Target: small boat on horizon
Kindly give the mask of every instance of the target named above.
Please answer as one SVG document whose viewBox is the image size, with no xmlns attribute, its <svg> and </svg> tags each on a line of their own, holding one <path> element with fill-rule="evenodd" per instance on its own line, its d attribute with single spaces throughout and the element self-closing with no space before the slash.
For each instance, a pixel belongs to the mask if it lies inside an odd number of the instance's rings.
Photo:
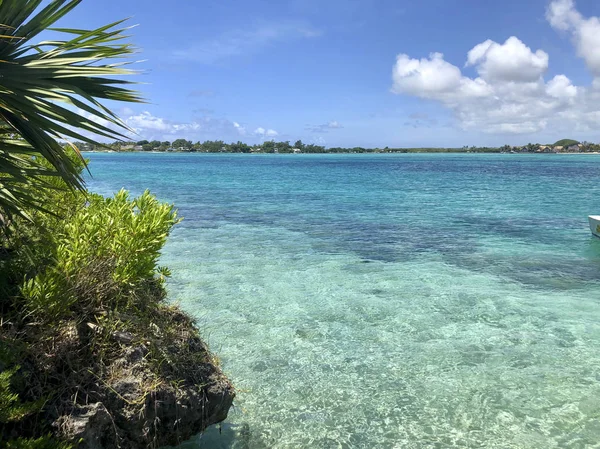
<svg viewBox="0 0 600 449">
<path fill-rule="evenodd" d="M 588 217 L 590 229 L 593 235 L 599 238 L 600 238 L 600 215 L 591 215 Z"/>
</svg>

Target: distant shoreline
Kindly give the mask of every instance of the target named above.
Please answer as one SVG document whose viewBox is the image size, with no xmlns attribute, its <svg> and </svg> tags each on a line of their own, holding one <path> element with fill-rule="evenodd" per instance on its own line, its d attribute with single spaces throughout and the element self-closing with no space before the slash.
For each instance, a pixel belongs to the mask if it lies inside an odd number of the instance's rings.
<svg viewBox="0 0 600 449">
<path fill-rule="evenodd" d="M 584 153 L 589 154 L 600 153 L 600 144 L 585 142 L 581 143 L 570 139 L 563 139 L 552 144 L 529 143 L 525 145 L 517 146 L 506 145 L 500 146 L 464 146 L 444 147 L 434 146 L 412 147 L 366 147 L 358 146 L 348 147 L 332 146 L 327 148 L 322 145 L 306 144 L 299 140 L 292 144 L 289 140 L 278 142 L 272 140 L 250 145 L 240 141 L 229 143 L 220 140 L 214 141 L 194 142 L 183 139 L 177 139 L 172 142 L 155 140 L 151 141 L 145 140 L 124 142 L 120 141 L 98 145 L 93 145 L 83 142 L 74 142 L 75 146 L 83 151 L 145 152 L 178 153 L 193 152 L 197 153 L 266 154 L 386 154 L 407 153 L 424 154 L 443 153 L 460 154 L 481 153 L 504 154 L 557 154 L 561 153 L 576 154 Z"/>
<path fill-rule="evenodd" d="M 83 149 L 82 152 L 89 153 L 97 153 L 130 154 L 134 153 L 145 154 L 238 154 L 261 155 L 273 154 L 282 155 L 288 155 L 295 156 L 299 154 L 322 154 L 326 155 L 351 154 L 367 154 L 371 155 L 388 154 L 488 154 L 527 155 L 546 155 L 550 154 L 561 155 L 600 155 L 600 152 L 516 152 L 512 153 L 496 151 L 464 151 L 458 150 L 454 151 L 443 149 L 438 151 L 434 150 L 426 150 L 420 151 L 413 149 L 406 151 L 388 151 L 340 152 L 329 152 L 327 151 L 315 153 L 285 153 L 247 152 L 214 152 L 192 151 L 165 151 L 117 150 L 87 150 Z"/>
</svg>

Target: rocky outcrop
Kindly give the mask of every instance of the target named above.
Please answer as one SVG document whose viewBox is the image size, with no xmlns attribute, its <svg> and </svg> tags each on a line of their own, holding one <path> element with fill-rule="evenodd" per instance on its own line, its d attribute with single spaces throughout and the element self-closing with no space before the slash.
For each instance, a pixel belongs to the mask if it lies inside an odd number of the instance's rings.
<svg viewBox="0 0 600 449">
<path fill-rule="evenodd" d="M 142 407 L 126 404 L 121 401 L 108 402 L 108 406 L 100 401 L 86 406 L 78 406 L 70 415 L 61 417 L 56 422 L 62 437 L 75 442 L 80 440 L 79 449 L 102 449 L 112 447 L 119 447 L 123 449 L 134 449 L 178 444 L 205 430 L 208 426 L 221 422 L 226 418 L 234 396 L 232 386 L 224 379 L 216 380 L 212 385 L 204 388 L 191 387 L 178 389 L 168 386 L 162 386 L 148 393 Z M 133 398 L 140 394 L 139 383 L 135 378 L 120 382 L 115 393 Z"/>
<path fill-rule="evenodd" d="M 136 337 L 124 339 L 120 334 L 112 337 L 120 345 L 122 357 L 117 358 L 109 365 L 103 378 L 86 387 L 91 399 L 87 404 L 79 401 L 55 419 L 54 426 L 58 437 L 78 444 L 77 449 L 98 449 L 116 447 L 127 449 L 156 448 L 167 445 L 176 445 L 205 430 L 208 426 L 221 422 L 226 418 L 235 396 L 235 390 L 215 362 L 209 350 L 192 327 L 185 339 L 163 348 L 169 355 L 158 370 L 156 366 L 156 346 L 151 352 L 146 345 L 126 346 Z M 185 330 L 188 320 L 185 316 L 181 324 Z"/>
</svg>

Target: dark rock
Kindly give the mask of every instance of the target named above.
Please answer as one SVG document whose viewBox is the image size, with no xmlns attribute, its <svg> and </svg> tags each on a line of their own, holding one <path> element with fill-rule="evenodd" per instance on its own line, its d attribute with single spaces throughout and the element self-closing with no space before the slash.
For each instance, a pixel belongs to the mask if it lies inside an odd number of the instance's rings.
<svg viewBox="0 0 600 449">
<path fill-rule="evenodd" d="M 128 332 L 118 331 L 112 334 L 114 339 L 119 342 L 123 344 L 131 344 L 134 338 L 134 335 Z"/>
<path fill-rule="evenodd" d="M 182 345 L 178 351 L 189 351 L 190 346 L 195 354 L 206 354 L 205 362 L 191 365 L 184 370 L 165 361 L 163 371 L 159 371 L 147 359 L 149 350 L 144 346 L 123 349 L 123 355 L 113 361 L 110 367 L 113 374 L 107 378 L 106 385 L 96 384 L 94 397 L 101 400 L 85 406 L 76 405 L 53 422 L 59 436 L 75 443 L 80 442 L 77 449 L 96 449 L 118 447 L 122 449 L 136 449 L 177 445 L 204 431 L 207 427 L 225 420 L 235 396 L 235 390 L 227 378 L 213 362 L 207 347 L 198 337 L 194 337 L 190 345 Z"/>
<path fill-rule="evenodd" d="M 85 406 L 78 407 L 74 410 L 71 415 L 62 417 L 54 424 L 59 428 L 60 434 L 69 435 L 72 440 L 76 441 L 80 440 L 86 442 L 79 447 L 84 447 L 88 449 L 102 449 L 106 447 L 107 440 L 116 438 L 115 431 L 111 416 L 102 403 L 98 402 Z M 112 433 L 113 438 L 109 438 Z"/>
<path fill-rule="evenodd" d="M 133 364 L 142 361 L 144 357 L 148 354 L 148 349 L 144 345 L 140 345 L 140 346 L 129 348 L 126 353 L 125 358 L 128 362 Z"/>
</svg>

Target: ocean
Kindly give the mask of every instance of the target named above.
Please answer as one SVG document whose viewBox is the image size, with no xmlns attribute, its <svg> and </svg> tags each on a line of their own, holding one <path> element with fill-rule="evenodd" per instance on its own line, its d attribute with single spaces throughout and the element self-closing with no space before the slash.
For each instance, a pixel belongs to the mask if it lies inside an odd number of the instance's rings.
<svg viewBox="0 0 600 449">
<path fill-rule="evenodd" d="M 587 224 L 587 214 L 600 214 L 600 155 L 485 155 L 469 154 L 291 155 L 88 153 L 92 177 L 88 180 L 89 190 L 108 195 L 123 187 L 137 195 L 147 188 L 162 200 L 174 203 L 185 220 L 174 229 L 160 260 L 174 273 L 168 284 L 169 298 L 197 318 L 199 327 L 239 392 L 227 422 L 184 444 L 179 449 L 246 448 L 597 448 L 600 441 L 600 240 L 592 237 Z"/>
</svg>

